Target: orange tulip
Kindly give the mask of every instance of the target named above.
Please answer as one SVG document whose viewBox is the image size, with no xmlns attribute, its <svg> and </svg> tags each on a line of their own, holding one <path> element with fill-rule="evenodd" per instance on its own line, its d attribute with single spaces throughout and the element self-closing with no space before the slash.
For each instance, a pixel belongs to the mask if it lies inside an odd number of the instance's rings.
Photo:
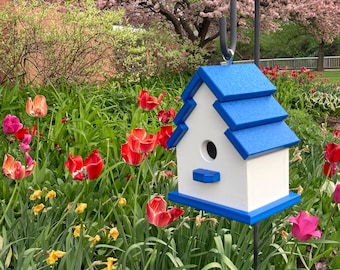
<svg viewBox="0 0 340 270">
<path fill-rule="evenodd" d="M 3 173 L 8 177 L 14 180 L 20 180 L 24 178 L 25 177 L 27 177 L 32 173 L 35 166 L 36 162 L 32 160 L 28 165 L 28 167 L 23 166 L 20 162 L 15 160 L 11 155 L 7 154 L 6 154 L 4 158 L 4 161 L 2 169 Z"/>
<path fill-rule="evenodd" d="M 29 97 L 26 103 L 26 113 L 31 116 L 34 117 L 43 117 L 47 115 L 48 108 L 47 104 L 46 99 L 43 95 L 37 95 L 33 100 Z"/>
</svg>

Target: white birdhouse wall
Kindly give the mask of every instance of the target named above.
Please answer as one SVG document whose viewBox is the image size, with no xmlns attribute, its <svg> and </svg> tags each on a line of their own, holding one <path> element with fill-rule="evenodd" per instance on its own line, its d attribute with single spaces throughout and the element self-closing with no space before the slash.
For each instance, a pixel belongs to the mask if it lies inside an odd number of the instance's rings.
<svg viewBox="0 0 340 270">
<path fill-rule="evenodd" d="M 203 83 L 195 95 L 194 99 L 197 105 L 186 121 L 188 127 L 188 131 L 177 146 L 178 180 L 179 184 L 178 189 L 180 193 L 184 194 L 219 204 L 246 211 L 251 211 L 275 200 L 282 197 L 287 196 L 289 188 L 288 177 L 288 150 L 286 149 L 248 160 L 244 160 L 229 141 L 224 133 L 228 127 L 212 105 L 217 99 L 208 88 L 206 84 Z M 220 172 L 220 181 L 213 183 L 206 183 L 198 182 L 193 180 L 193 170 L 200 168 Z M 210 152 L 210 148 L 216 148 L 216 158 L 215 151 Z"/>
</svg>

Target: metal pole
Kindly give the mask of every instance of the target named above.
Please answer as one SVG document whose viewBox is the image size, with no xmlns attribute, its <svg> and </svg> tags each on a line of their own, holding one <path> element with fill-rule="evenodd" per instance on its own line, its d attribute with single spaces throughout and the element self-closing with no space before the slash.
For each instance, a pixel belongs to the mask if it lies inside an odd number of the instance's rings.
<svg viewBox="0 0 340 270">
<path fill-rule="evenodd" d="M 226 22 L 226 18 L 224 17 L 220 18 L 219 22 L 220 28 L 220 46 L 223 57 L 225 61 L 229 61 L 230 63 L 234 60 L 233 59 L 236 48 L 237 26 L 237 11 L 236 0 L 230 0 L 230 48 L 228 48 L 226 40 L 227 40 L 226 35 L 227 29 Z"/>
<path fill-rule="evenodd" d="M 254 33 L 254 62 L 259 68 L 260 60 L 260 0 L 255 0 L 255 12 Z M 254 251 L 253 249 L 254 254 L 253 269 L 256 270 L 258 269 L 258 224 L 254 224 L 253 226 L 254 232 L 254 237 L 253 241 L 254 241 L 253 245 Z"/>
<path fill-rule="evenodd" d="M 257 223 L 253 225 L 254 233 L 254 240 L 253 238 L 254 243 L 253 244 L 254 254 L 253 269 L 256 270 L 258 269 L 258 225 Z"/>
<path fill-rule="evenodd" d="M 255 13 L 254 32 L 254 63 L 258 66 L 259 66 L 260 58 L 260 0 L 255 0 Z"/>
</svg>

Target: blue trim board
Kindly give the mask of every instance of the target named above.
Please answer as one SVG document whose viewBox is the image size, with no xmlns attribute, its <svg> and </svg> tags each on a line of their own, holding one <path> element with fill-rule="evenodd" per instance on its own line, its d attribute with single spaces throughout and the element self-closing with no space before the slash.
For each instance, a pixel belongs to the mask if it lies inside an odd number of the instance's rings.
<svg viewBox="0 0 340 270">
<path fill-rule="evenodd" d="M 185 102 L 187 99 L 191 99 L 196 93 L 199 88 L 203 82 L 201 78 L 198 74 L 197 72 L 196 72 L 189 83 L 188 84 L 182 93 L 181 97 Z"/>
<path fill-rule="evenodd" d="M 212 183 L 219 182 L 220 180 L 220 174 L 218 171 L 214 171 L 200 168 L 193 170 L 193 180 L 196 181 L 204 183 Z"/>
<path fill-rule="evenodd" d="M 174 120 L 174 122 L 177 126 L 178 125 L 186 120 L 191 113 L 194 109 L 196 105 L 196 102 L 192 99 L 187 99 L 180 110 L 178 112 Z"/>
<path fill-rule="evenodd" d="M 219 114 L 229 127 L 230 129 L 234 130 L 241 129 L 284 120 L 288 115 L 287 113 L 275 99 L 272 95 L 262 97 L 247 99 L 240 100 L 227 102 L 220 102 L 216 101 L 213 106 Z"/>
<path fill-rule="evenodd" d="M 167 141 L 166 143 L 169 149 L 170 148 L 176 147 L 179 142 L 188 130 L 188 126 L 183 123 L 182 123 L 180 124 L 179 124 L 170 137 Z"/>
<path fill-rule="evenodd" d="M 169 200 L 175 202 L 209 212 L 223 217 L 241 222 L 247 224 L 252 225 L 292 206 L 300 202 L 301 198 L 300 195 L 292 192 L 289 193 L 289 195 L 271 203 L 257 209 L 249 212 L 243 211 L 237 209 L 203 200 L 190 196 L 178 193 L 178 191 L 168 193 Z"/>
</svg>

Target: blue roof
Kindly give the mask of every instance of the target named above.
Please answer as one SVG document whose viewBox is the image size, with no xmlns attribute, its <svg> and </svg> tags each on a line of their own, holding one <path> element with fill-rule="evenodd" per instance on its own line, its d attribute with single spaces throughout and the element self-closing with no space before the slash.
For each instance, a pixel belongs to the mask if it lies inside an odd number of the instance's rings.
<svg viewBox="0 0 340 270">
<path fill-rule="evenodd" d="M 188 129 L 185 123 L 191 112 L 195 109 L 196 104 L 194 97 L 197 91 L 204 82 L 215 96 L 216 100 L 213 106 L 229 128 L 225 132 L 226 136 L 243 158 L 246 159 L 274 151 L 291 146 L 299 142 L 299 138 L 295 134 L 285 123 L 284 120 L 288 115 L 272 95 L 276 91 L 275 87 L 265 75 L 253 64 L 238 64 L 240 65 L 210 66 L 200 67 L 194 75 L 182 94 L 184 105 L 178 113 L 174 121 L 177 127 L 167 143 L 168 147 L 175 147 L 180 141 Z"/>
</svg>

